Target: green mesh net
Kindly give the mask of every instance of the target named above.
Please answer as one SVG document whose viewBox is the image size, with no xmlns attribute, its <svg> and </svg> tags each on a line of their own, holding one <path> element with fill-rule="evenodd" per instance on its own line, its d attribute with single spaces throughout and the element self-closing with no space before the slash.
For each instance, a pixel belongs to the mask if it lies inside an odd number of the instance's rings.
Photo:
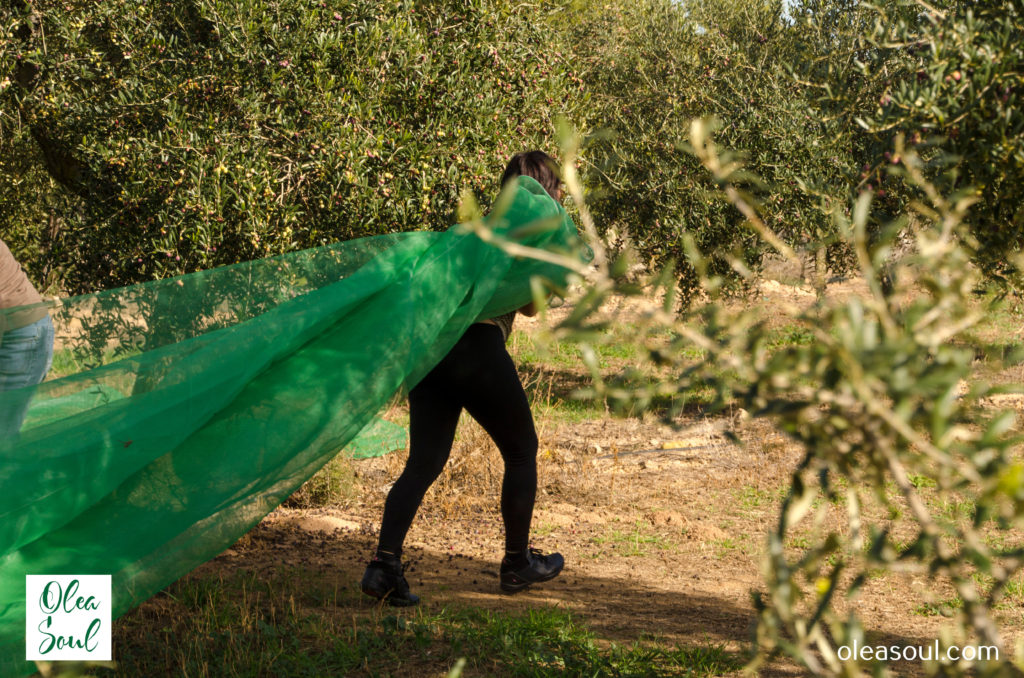
<svg viewBox="0 0 1024 678">
<path fill-rule="evenodd" d="M 52 377 L 35 389 L 24 427 L 0 441 L 0 675 L 23 675 L 34 670 L 24 659 L 25 574 L 112 574 L 114 615 L 118 616 L 229 546 L 343 449 L 362 457 L 403 446 L 404 432 L 374 417 L 396 394 L 414 385 L 444 356 L 471 323 L 521 307 L 532 299 L 531 280 L 541 277 L 562 286 L 569 271 L 559 265 L 513 256 L 458 225 L 443 233 L 415 232 L 369 238 L 66 300 L 50 308 L 58 336 Z M 485 221 L 497 235 L 526 245 L 585 259 L 571 219 L 537 182 L 522 176 Z M 0 392 L 0 408 L 9 407 L 26 392 Z"/>
</svg>

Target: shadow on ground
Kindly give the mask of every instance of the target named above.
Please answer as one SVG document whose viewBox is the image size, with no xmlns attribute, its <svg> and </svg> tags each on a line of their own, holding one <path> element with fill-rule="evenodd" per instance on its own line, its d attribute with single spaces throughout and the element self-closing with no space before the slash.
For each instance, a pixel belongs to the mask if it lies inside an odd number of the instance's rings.
<svg viewBox="0 0 1024 678">
<path fill-rule="evenodd" d="M 543 606 L 566 610 L 602 639 L 624 644 L 651 639 L 666 645 L 699 646 L 721 646 L 737 656 L 746 657 L 751 650 L 755 620 L 754 607 L 711 594 L 663 589 L 656 582 L 597 576 L 578 572 L 570 561 L 561 577 L 511 596 L 498 589 L 498 563 L 459 553 L 410 548 L 406 554 L 407 576 L 414 591 L 423 598 L 419 608 L 396 609 L 381 605 L 361 593 L 357 585 L 376 540 L 369 530 L 338 530 L 333 533 L 307 532 L 285 524 L 262 523 L 230 550 L 191 573 L 187 579 L 214 583 L 244 577 L 279 600 L 298 606 L 303 612 L 352 619 L 388 615 L 414 615 L 421 611 L 435 614 L 444 609 L 469 608 L 507 613 L 523 612 Z M 787 676 L 804 674 L 796 665 L 779 660 L 765 668 L 760 675 Z M 930 645 L 931 639 L 886 635 L 875 640 L 880 644 Z M 129 615 L 160 616 L 160 605 L 152 600 Z M 905 664 L 890 667 L 900 675 L 921 674 L 920 664 Z M 167 589 L 172 597 L 180 582 Z"/>
</svg>

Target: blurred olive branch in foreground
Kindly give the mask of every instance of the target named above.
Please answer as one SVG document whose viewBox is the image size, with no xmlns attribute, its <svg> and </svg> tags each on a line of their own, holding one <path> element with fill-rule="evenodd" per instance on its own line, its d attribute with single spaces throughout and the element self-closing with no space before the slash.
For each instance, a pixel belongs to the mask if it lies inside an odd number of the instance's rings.
<svg viewBox="0 0 1024 678">
<path fill-rule="evenodd" d="M 918 215 L 915 254 L 900 259 L 892 289 L 882 286 L 879 272 L 888 265 L 893 238 L 906 223 L 906 216 L 884 225 L 880 237 L 871 242 L 866 235 L 872 192 L 862 192 L 850 208 L 832 212 L 840 233 L 851 245 L 870 295 L 837 303 L 819 293 L 817 302 L 794 316 L 814 328 L 813 343 L 765 352 L 761 326 L 739 326 L 714 334 L 719 351 L 708 353 L 709 363 L 740 352 L 747 360 L 733 361 L 736 377 L 720 385 L 755 416 L 767 417 L 804 448 L 804 455 L 796 470 L 775 531 L 770 534 L 764 572 L 767 594 L 759 598 L 758 656 L 752 668 L 776 651 L 786 652 L 818 675 L 861 675 L 857 661 L 840 661 L 836 648 L 867 641 L 855 611 L 859 593 L 876 571 L 909 572 L 951 585 L 964 604 L 941 634 L 943 647 L 971 642 L 1000 647 L 1004 653 L 1000 661 L 931 664 L 928 669 L 947 676 L 978 672 L 988 675 L 1018 675 L 1019 669 L 1008 658 L 992 611 L 1010 580 L 1020 571 L 1024 548 L 991 548 L 991 535 L 1020 527 L 1024 513 L 1024 469 L 1010 452 L 1020 440 L 1013 411 L 989 412 L 981 402 L 995 395 L 1021 391 L 1019 386 L 992 387 L 979 383 L 963 389 L 971 375 L 972 352 L 953 343 L 983 318 L 970 301 L 981 275 L 969 262 L 965 217 L 976 198 L 969 188 L 945 197 L 922 176 L 920 158 L 897 137 L 894 157 L 902 158 L 894 173 L 921 190 L 928 200 L 910 205 Z M 938 518 L 913 477 L 934 479 L 936 497 L 971 496 L 975 513 L 966 522 Z M 728 194 L 731 177 L 722 169 L 704 123 L 696 122 L 691 137 L 696 154 Z M 785 543 L 798 527 L 808 527 L 817 538 L 803 553 L 786 552 Z M 850 611 L 844 618 L 833 606 L 842 597 Z M 877 674 L 889 668 L 880 662 L 869 667 Z M 843 503 L 847 514 L 835 520 Z M 720 306 L 701 313 L 721 313 Z"/>
<path fill-rule="evenodd" d="M 754 597 L 758 615 L 757 651 L 748 668 L 755 671 L 781 652 L 819 676 L 889 675 L 889 667 L 881 661 L 840 660 L 838 647 L 868 644 L 856 607 L 864 589 L 879 572 L 908 573 L 927 578 L 933 589 L 951 588 L 962 603 L 939 633 L 941 649 L 972 642 L 1000 648 L 999 659 L 925 662 L 927 672 L 939 675 L 1020 675 L 992 612 L 1024 564 L 1024 547 L 1004 548 L 1024 522 L 1024 466 L 1012 453 L 1021 440 L 1014 412 L 992 409 L 993 396 L 1024 392 L 1018 385 L 992 386 L 970 380 L 973 351 L 955 342 L 983 318 L 971 298 L 982 276 L 970 260 L 970 234 L 963 222 L 977 196 L 969 187 L 945 196 L 923 177 L 920 158 L 897 137 L 892 172 L 919 189 L 925 198 L 910 205 L 914 218 L 914 252 L 894 261 L 891 255 L 895 237 L 908 226 L 909 214 L 879 226 L 877 236 L 868 237 L 873 194 L 865 190 L 849 205 L 831 212 L 838 231 L 854 252 L 869 293 L 838 301 L 819 287 L 813 304 L 781 306 L 778 311 L 811 328 L 813 340 L 799 345 L 771 346 L 765 321 L 755 310 L 726 303 L 722 276 L 708 275 L 705 256 L 689 241 L 686 255 L 699 274 L 703 302 L 679 311 L 672 269 L 637 279 L 631 275 L 629 250 L 610 260 L 596 233 L 573 169 L 576 145 L 571 134 L 563 134 L 565 179 L 596 257 L 571 314 L 553 332 L 550 338 L 577 342 L 594 379 L 588 395 L 641 410 L 666 397 L 673 401 L 664 418 L 676 425 L 685 394 L 698 384 L 713 388 L 712 411 L 740 407 L 751 416 L 768 419 L 803 450 L 775 528 L 769 535 L 763 564 L 764 590 Z M 647 359 L 664 375 L 642 384 L 603 375 L 593 347 L 610 321 L 599 309 L 612 294 L 657 300 L 634 321 L 648 348 Z M 745 195 L 736 182 L 745 180 L 740 163 L 714 146 L 712 121 L 695 120 L 690 129 L 690 149 L 754 230 L 785 256 L 793 254 L 763 222 L 760 205 Z M 933 507 L 965 497 L 974 505 L 971 515 L 959 520 L 941 515 Z M 795 532 L 808 536 L 806 549 L 788 547 Z M 880 283 L 883 269 L 893 277 L 891 286 Z M 732 268 L 753 277 L 740 260 Z M 703 357 L 692 360 L 694 347 Z"/>
</svg>

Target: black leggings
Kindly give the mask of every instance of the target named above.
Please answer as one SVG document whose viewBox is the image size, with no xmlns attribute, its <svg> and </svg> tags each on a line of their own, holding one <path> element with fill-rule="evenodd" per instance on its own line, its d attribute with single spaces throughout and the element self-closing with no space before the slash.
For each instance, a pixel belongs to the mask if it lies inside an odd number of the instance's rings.
<svg viewBox="0 0 1024 678">
<path fill-rule="evenodd" d="M 506 550 L 519 552 L 527 549 L 537 482 L 536 459 L 538 442 L 528 401 L 512 360 L 506 349 L 500 327 L 488 324 L 473 324 L 446 357 L 410 392 L 410 450 L 406 466 L 389 493 L 385 506 L 379 540 L 379 549 L 396 555 L 400 553 L 407 532 L 426 491 L 440 474 L 449 456 L 460 414 L 464 407 L 496 443 L 504 460 L 505 470 L 502 487 L 501 508 L 506 534 Z"/>
</svg>

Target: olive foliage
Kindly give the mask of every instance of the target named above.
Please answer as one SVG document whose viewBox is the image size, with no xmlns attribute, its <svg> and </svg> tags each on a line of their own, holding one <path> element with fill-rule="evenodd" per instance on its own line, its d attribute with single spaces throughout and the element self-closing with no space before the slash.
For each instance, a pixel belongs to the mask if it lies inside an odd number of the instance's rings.
<svg viewBox="0 0 1024 678">
<path fill-rule="evenodd" d="M 367 235 L 450 225 L 463 188 L 485 197 L 495 194 L 504 160 L 524 148 L 549 147 L 555 117 L 579 104 L 566 93 L 578 88 L 542 18 L 561 9 L 557 3 L 449 2 L 358 0 L 37 1 L 17 0 L 0 11 L 0 215 L 5 233 L 29 269 L 70 292 L 117 286 Z"/>
</svg>

